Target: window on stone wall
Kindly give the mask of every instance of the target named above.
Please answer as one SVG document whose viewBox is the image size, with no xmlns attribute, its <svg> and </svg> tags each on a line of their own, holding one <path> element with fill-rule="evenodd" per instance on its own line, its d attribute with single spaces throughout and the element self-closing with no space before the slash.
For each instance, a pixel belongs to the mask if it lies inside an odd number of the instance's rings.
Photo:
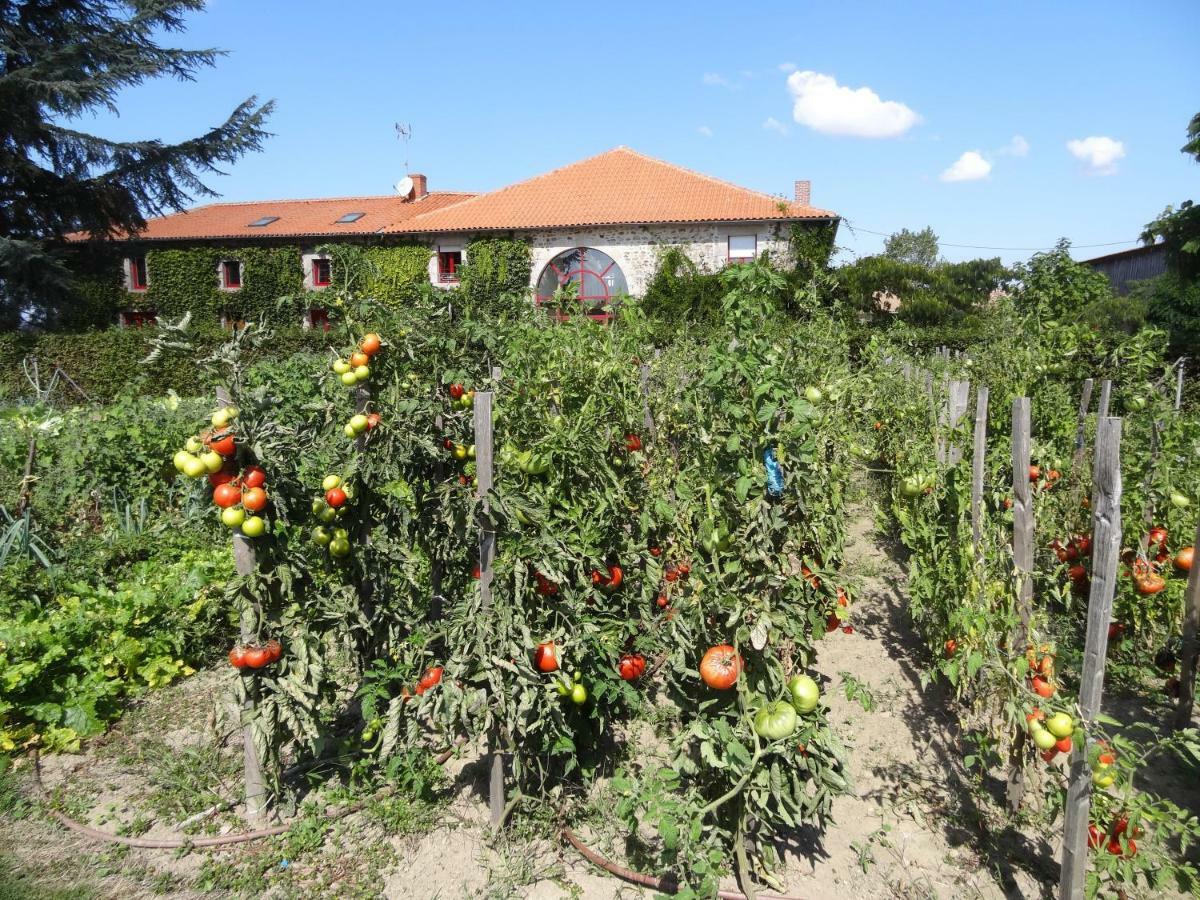
<svg viewBox="0 0 1200 900">
<path fill-rule="evenodd" d="M 245 329 L 247 325 L 244 315 L 240 312 L 227 310 L 221 314 L 221 324 L 223 328 L 233 331 L 239 331 Z"/>
<path fill-rule="evenodd" d="M 331 259 L 315 258 L 312 262 L 311 283 L 313 287 L 326 287 L 332 284 L 332 276 Z"/>
<path fill-rule="evenodd" d="M 757 235 L 750 235 L 730 235 L 728 239 L 728 263 L 735 264 L 751 262 L 757 257 Z"/>
<path fill-rule="evenodd" d="M 148 278 L 146 260 L 145 256 L 139 256 L 126 259 L 129 290 L 134 291 L 144 291 L 148 289 Z"/>
<path fill-rule="evenodd" d="M 616 305 L 620 297 L 628 294 L 626 278 L 614 259 L 603 252 L 589 248 L 577 248 L 560 253 L 546 265 L 537 283 L 537 301 L 539 305 L 553 301 L 558 290 L 575 291 L 575 297 L 587 314 L 599 320 L 607 320 L 611 314 L 603 308 Z"/>
<path fill-rule="evenodd" d="M 133 328 L 153 326 L 157 324 L 156 310 L 150 309 L 149 310 L 127 311 L 122 311 L 118 313 L 118 325 L 122 328 Z"/>
<path fill-rule="evenodd" d="M 328 310 L 323 308 L 310 308 L 306 316 L 305 327 L 325 331 L 329 331 L 331 327 Z"/>
<path fill-rule="evenodd" d="M 224 260 L 220 266 L 220 278 L 222 288 L 226 290 L 239 290 L 242 284 L 241 262 L 236 260 Z"/>
<path fill-rule="evenodd" d="M 460 280 L 459 271 L 462 265 L 462 251 L 438 251 L 438 279 L 440 283 L 456 283 Z"/>
</svg>

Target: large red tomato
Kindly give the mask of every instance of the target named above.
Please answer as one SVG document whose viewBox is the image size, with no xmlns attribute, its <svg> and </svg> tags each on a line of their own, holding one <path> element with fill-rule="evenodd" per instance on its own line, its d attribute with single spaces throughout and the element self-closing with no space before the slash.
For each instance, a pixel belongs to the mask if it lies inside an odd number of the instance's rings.
<svg viewBox="0 0 1200 900">
<path fill-rule="evenodd" d="M 264 486 L 266 479 L 266 474 L 264 469 L 257 465 L 251 465 L 244 470 L 241 480 L 244 488 L 260 488 Z"/>
<path fill-rule="evenodd" d="M 245 509 L 251 512 L 258 512 L 265 508 L 268 501 L 267 492 L 260 487 L 256 487 L 245 491 L 241 496 L 241 502 Z"/>
<path fill-rule="evenodd" d="M 213 495 L 213 501 L 215 505 L 223 509 L 234 506 L 242 501 L 242 493 L 240 488 L 235 484 L 231 482 L 218 485 L 214 490 Z"/>
<path fill-rule="evenodd" d="M 553 641 L 540 643 L 535 650 L 534 660 L 536 667 L 543 672 L 552 672 L 558 670 L 560 665 L 556 646 Z"/>
<path fill-rule="evenodd" d="M 621 678 L 627 681 L 632 681 L 638 678 L 645 671 L 646 663 L 644 656 L 640 654 L 626 654 L 620 658 L 618 665 L 618 670 Z"/>
<path fill-rule="evenodd" d="M 703 680 L 709 687 L 719 690 L 728 689 L 734 685 L 743 667 L 743 661 L 733 646 L 726 644 L 711 647 L 705 652 L 700 665 L 700 673 Z"/>
</svg>

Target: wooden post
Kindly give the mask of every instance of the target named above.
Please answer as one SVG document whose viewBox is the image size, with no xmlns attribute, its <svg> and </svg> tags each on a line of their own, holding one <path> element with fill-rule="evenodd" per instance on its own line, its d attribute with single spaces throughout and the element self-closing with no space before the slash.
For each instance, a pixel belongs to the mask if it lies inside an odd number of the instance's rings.
<svg viewBox="0 0 1200 900">
<path fill-rule="evenodd" d="M 1177 372 L 1174 408 L 1177 412 L 1181 409 L 1184 378 L 1185 358 L 1180 358 L 1177 363 Z"/>
<path fill-rule="evenodd" d="M 1101 382 L 1101 394 L 1098 407 L 1098 418 L 1103 418 L 1108 417 L 1110 405 L 1111 389 L 1112 383 L 1110 379 L 1106 379 Z"/>
<path fill-rule="evenodd" d="M 479 585 L 484 622 L 488 619 L 492 604 L 493 565 L 495 552 L 495 533 L 491 522 L 488 495 L 493 486 L 493 439 L 492 416 L 493 392 L 476 392 L 473 413 L 476 453 L 477 497 L 479 501 Z M 500 825 L 506 803 L 504 777 L 504 756 L 498 727 L 494 727 L 489 736 L 489 750 L 491 757 L 489 789 L 489 808 L 493 828 Z"/>
<path fill-rule="evenodd" d="M 1193 563 L 1188 578 L 1185 593 L 1185 617 L 1183 627 L 1180 674 L 1180 697 L 1174 724 L 1176 729 L 1186 728 L 1190 723 L 1193 710 L 1198 646 L 1197 635 L 1200 628 L 1200 569 Z M 1193 547 L 1200 546 L 1200 521 L 1198 521 Z"/>
<path fill-rule="evenodd" d="M 1013 400 L 1012 419 L 1013 512 L 1014 522 L 1012 549 L 1017 581 L 1017 595 L 1019 622 L 1010 639 L 1010 652 L 1019 654 L 1023 652 L 1028 641 L 1028 629 L 1032 614 L 1034 535 L 1034 523 L 1029 475 L 1031 422 L 1030 401 L 1028 397 L 1018 397 Z M 1020 727 L 1015 736 L 1008 779 L 1007 796 L 1010 809 L 1015 813 L 1019 808 L 1024 792 L 1024 747 L 1027 733 Z"/>
<path fill-rule="evenodd" d="M 948 428 L 952 433 L 959 425 L 968 408 L 970 387 L 970 380 L 953 380 L 949 383 L 948 406 Z M 962 458 L 962 449 L 951 442 L 948 447 L 947 462 L 952 466 L 958 465 Z"/>
<path fill-rule="evenodd" d="M 265 817 L 267 806 L 267 792 L 261 764 L 254 740 L 253 720 L 258 683 L 254 676 L 242 676 L 246 695 L 242 707 L 242 726 L 246 819 L 252 823 L 260 822 Z M 247 578 L 255 573 L 257 566 L 256 555 L 251 541 L 238 530 L 232 536 L 235 568 L 239 576 Z M 240 639 L 243 644 L 251 643 L 255 638 L 260 616 L 256 600 L 243 588 L 241 599 L 240 622 Z M 231 405 L 231 397 L 224 387 L 216 389 L 217 403 L 221 406 Z"/>
<path fill-rule="evenodd" d="M 989 389 L 985 384 L 977 388 L 977 398 L 974 427 L 974 439 L 972 464 L 971 509 L 973 541 L 976 563 L 981 566 L 983 562 L 982 520 L 983 516 L 983 487 L 985 467 L 987 420 Z"/>
<path fill-rule="evenodd" d="M 1120 458 L 1121 419 L 1105 417 L 1098 421 L 1094 468 L 1093 510 L 1093 568 L 1089 599 L 1088 620 L 1080 688 L 1079 703 L 1085 733 L 1089 730 L 1100 710 L 1109 628 L 1116 585 L 1121 536 L 1121 492 Z M 1065 815 L 1063 850 L 1059 900 L 1083 900 L 1088 850 L 1087 845 L 1091 784 L 1087 747 L 1076 743 L 1071 753 Z"/>
<path fill-rule="evenodd" d="M 658 438 L 656 427 L 648 402 L 650 390 L 649 386 L 650 368 L 648 364 L 642 363 L 639 370 L 639 381 L 643 407 L 645 431 L 652 441 L 656 443 Z"/>
<path fill-rule="evenodd" d="M 1160 443 L 1160 437 L 1161 423 L 1155 420 L 1152 424 L 1150 454 L 1142 487 L 1144 493 L 1147 498 L 1143 506 L 1142 515 L 1143 528 L 1139 541 L 1139 558 L 1143 560 L 1147 558 L 1149 539 L 1149 529 L 1154 525 L 1154 505 L 1150 489 L 1153 483 L 1153 475 L 1161 452 Z"/>
<path fill-rule="evenodd" d="M 1078 415 L 1073 458 L 1073 470 L 1077 470 L 1084 460 L 1086 448 L 1086 426 L 1091 397 L 1094 385 L 1094 379 L 1088 378 L 1083 383 Z"/>
</svg>

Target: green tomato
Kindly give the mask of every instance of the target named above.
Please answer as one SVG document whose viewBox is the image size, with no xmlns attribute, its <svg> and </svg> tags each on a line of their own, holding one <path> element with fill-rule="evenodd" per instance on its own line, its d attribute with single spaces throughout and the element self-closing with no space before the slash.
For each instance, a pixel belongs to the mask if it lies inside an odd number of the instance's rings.
<svg viewBox="0 0 1200 900">
<path fill-rule="evenodd" d="M 259 516 L 250 516 L 245 519 L 241 526 L 241 531 L 244 536 L 251 538 L 256 538 L 262 535 L 266 529 L 266 524 L 264 519 Z"/>
<path fill-rule="evenodd" d="M 1074 723 L 1071 716 L 1063 712 L 1059 712 L 1048 718 L 1045 724 L 1045 729 L 1051 733 L 1055 738 L 1064 738 L 1072 734 L 1074 730 Z"/>
<path fill-rule="evenodd" d="M 810 386 L 805 389 L 805 396 L 810 403 L 817 404 L 823 399 L 823 394 L 819 389 L 813 386 Z"/>
<path fill-rule="evenodd" d="M 1032 737 L 1035 744 L 1040 750 L 1048 750 L 1055 746 L 1057 740 L 1054 735 L 1043 727 L 1037 729 L 1032 732 Z"/>
<path fill-rule="evenodd" d="M 360 413 L 353 416 L 349 421 L 350 427 L 357 433 L 364 431 L 367 427 L 368 423 L 368 419 L 366 415 Z"/>
<path fill-rule="evenodd" d="M 317 526 L 312 530 L 311 535 L 313 542 L 320 546 L 327 546 L 331 543 L 332 538 L 328 530 L 322 526 Z"/>
<path fill-rule="evenodd" d="M 1140 396 L 1136 396 L 1130 399 L 1129 404 L 1130 408 L 1137 411 L 1140 411 L 1144 409 L 1146 405 L 1146 400 Z"/>
<path fill-rule="evenodd" d="M 186 440 L 185 447 L 186 451 L 193 454 L 198 453 L 203 449 L 203 444 L 197 437 L 191 437 Z"/>
<path fill-rule="evenodd" d="M 322 484 L 322 489 L 327 492 L 342 485 L 342 479 L 337 475 L 331 474 L 324 477 Z"/>
<path fill-rule="evenodd" d="M 573 703 L 580 705 L 584 704 L 588 698 L 588 691 L 582 684 L 577 682 L 573 686 L 571 690 L 570 697 Z"/>
<path fill-rule="evenodd" d="M 356 439 L 359 433 L 354 429 L 352 425 L 348 423 L 344 427 L 343 432 L 346 437 L 352 439 Z"/>
<path fill-rule="evenodd" d="M 338 558 L 342 558 L 348 555 L 351 549 L 349 541 L 345 539 L 339 539 L 335 538 L 329 545 L 329 551 L 331 555 Z"/>
<path fill-rule="evenodd" d="M 922 483 L 919 476 L 907 476 L 901 480 L 900 490 L 901 494 L 905 499 L 914 499 L 919 496 L 922 490 Z"/>
<path fill-rule="evenodd" d="M 332 368 L 335 373 L 339 375 L 345 375 L 351 371 L 351 366 L 346 360 L 338 359 L 333 363 Z"/>
<path fill-rule="evenodd" d="M 190 478 L 197 479 L 203 477 L 208 474 L 208 470 L 201 459 L 191 454 L 185 462 L 183 473 Z"/>
<path fill-rule="evenodd" d="M 354 374 L 357 381 L 364 381 L 369 379 L 370 375 L 370 370 L 368 365 L 364 364 L 359 366 L 354 369 Z"/>
<path fill-rule="evenodd" d="M 231 407 L 226 407 L 213 413 L 210 420 L 214 429 L 221 430 L 225 429 L 235 416 L 237 411 Z"/>
<path fill-rule="evenodd" d="M 1101 770 L 1093 773 L 1092 780 L 1094 785 L 1100 788 L 1106 788 L 1111 786 L 1115 781 L 1115 774 Z"/>
<path fill-rule="evenodd" d="M 1189 507 L 1192 501 L 1185 495 L 1177 491 L 1173 491 L 1170 496 L 1170 503 L 1176 508 L 1181 509 L 1185 509 Z"/>
<path fill-rule="evenodd" d="M 320 522 L 327 524 L 334 521 L 337 517 L 339 511 L 326 505 L 317 516 Z"/>
<path fill-rule="evenodd" d="M 229 529 L 235 529 L 243 525 L 246 519 L 246 515 L 244 509 L 239 506 L 231 506 L 221 511 L 221 520 Z"/>
<path fill-rule="evenodd" d="M 348 387 L 354 386 L 358 380 L 358 379 L 354 371 L 348 371 L 340 375 L 342 384 Z"/>
<path fill-rule="evenodd" d="M 798 720 L 796 709 L 789 703 L 785 701 L 775 701 L 761 708 L 754 717 L 754 730 L 761 737 L 771 741 L 787 738 L 795 731 Z"/>
<path fill-rule="evenodd" d="M 349 536 L 348 530 L 344 528 L 339 527 L 332 530 L 332 538 L 335 540 L 348 540 Z"/>
<path fill-rule="evenodd" d="M 173 463 L 175 467 L 181 474 L 186 472 L 189 460 L 194 458 L 192 454 L 185 450 L 180 450 L 173 456 Z"/>
<path fill-rule="evenodd" d="M 798 712 L 806 714 L 815 710 L 819 700 L 820 692 L 819 687 L 814 679 L 806 675 L 793 675 L 787 683 L 787 690 L 791 696 L 793 705 Z"/>
<path fill-rule="evenodd" d="M 220 454 L 210 450 L 205 452 L 199 457 L 209 475 L 217 472 L 222 468 L 224 461 Z"/>
</svg>

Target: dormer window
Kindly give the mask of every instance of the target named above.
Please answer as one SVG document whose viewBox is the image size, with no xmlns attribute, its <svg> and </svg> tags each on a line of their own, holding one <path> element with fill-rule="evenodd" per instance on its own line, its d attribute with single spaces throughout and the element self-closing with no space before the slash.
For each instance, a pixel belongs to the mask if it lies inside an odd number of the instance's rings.
<svg viewBox="0 0 1200 900">
<path fill-rule="evenodd" d="M 148 289 L 148 278 L 146 260 L 145 256 L 139 256 L 126 259 L 126 264 L 128 276 L 128 286 L 130 291 L 144 291 Z"/>
<path fill-rule="evenodd" d="M 312 260 L 312 268 L 311 281 L 313 287 L 329 287 L 332 283 L 331 260 L 327 259 L 318 258 Z"/>
<path fill-rule="evenodd" d="M 226 260 L 221 262 L 220 267 L 220 278 L 222 290 L 237 290 L 241 288 L 242 282 L 241 262 L 237 260 Z"/>
</svg>

